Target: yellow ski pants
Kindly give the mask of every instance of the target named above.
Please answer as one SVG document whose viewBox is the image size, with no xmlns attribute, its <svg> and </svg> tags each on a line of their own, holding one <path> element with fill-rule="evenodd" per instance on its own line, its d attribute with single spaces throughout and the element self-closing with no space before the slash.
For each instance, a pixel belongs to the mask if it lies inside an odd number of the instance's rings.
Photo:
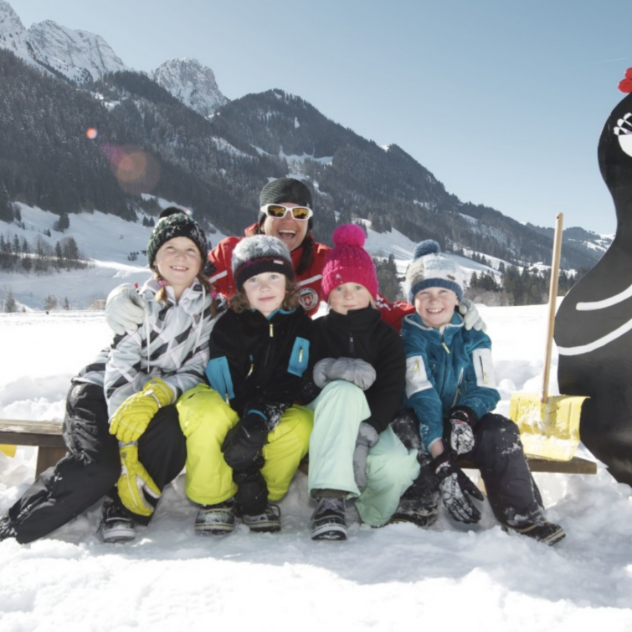
<svg viewBox="0 0 632 632">
<path fill-rule="evenodd" d="M 233 472 L 224 459 L 221 446 L 229 430 L 239 422 L 239 416 L 223 399 L 218 393 L 205 384 L 200 384 L 182 395 L 176 404 L 182 430 L 186 438 L 187 450 L 185 492 L 188 498 L 199 504 L 216 504 L 233 497 L 237 491 L 237 486 L 233 481 Z M 273 501 L 279 500 L 286 494 L 296 470 L 309 449 L 309 439 L 313 424 L 313 411 L 300 406 L 293 406 L 286 410 L 278 425 L 268 436 L 268 442 L 263 449 L 264 465 L 261 471 L 268 487 L 268 498 Z"/>
</svg>

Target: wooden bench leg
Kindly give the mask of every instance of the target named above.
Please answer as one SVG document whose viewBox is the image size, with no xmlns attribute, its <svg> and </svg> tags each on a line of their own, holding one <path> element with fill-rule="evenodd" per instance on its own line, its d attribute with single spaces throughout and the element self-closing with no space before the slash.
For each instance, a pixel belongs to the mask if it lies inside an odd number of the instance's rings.
<svg viewBox="0 0 632 632">
<path fill-rule="evenodd" d="M 35 473 L 36 477 L 49 467 L 56 465 L 56 463 L 64 457 L 66 453 L 66 449 L 57 447 L 45 447 L 39 446 L 36 464 L 36 471 Z"/>
</svg>

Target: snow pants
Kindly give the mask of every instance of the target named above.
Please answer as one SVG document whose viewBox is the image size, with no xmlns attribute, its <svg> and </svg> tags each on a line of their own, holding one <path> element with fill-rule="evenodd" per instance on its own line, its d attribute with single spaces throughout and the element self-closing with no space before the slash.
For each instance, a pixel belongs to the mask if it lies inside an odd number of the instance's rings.
<svg viewBox="0 0 632 632">
<path fill-rule="evenodd" d="M 348 492 L 347 498 L 355 498 L 356 507 L 363 522 L 372 526 L 382 526 L 388 521 L 397 508 L 400 498 L 418 476 L 420 471 L 416 450 L 408 450 L 395 434 L 390 425 L 380 434 L 378 442 L 370 451 L 367 461 L 367 487 L 361 491 L 356 484 L 353 469 L 353 455 L 360 424 L 370 417 L 371 413 L 364 393 L 360 388 L 349 382 L 340 380 L 329 383 L 310 405 L 314 410 L 314 428 L 310 439 L 308 488 L 311 497 L 318 497 L 318 490 L 334 490 Z"/>
<path fill-rule="evenodd" d="M 534 523 L 543 516 L 541 495 L 530 472 L 520 439 L 518 427 L 513 421 L 499 414 L 488 413 L 479 420 L 474 429 L 475 445 L 472 451 L 461 456 L 473 460 L 479 469 L 486 488 L 488 499 L 496 518 L 503 524 L 513 527 L 518 527 Z"/>
<path fill-rule="evenodd" d="M 55 466 L 45 470 L 9 510 L 7 529 L 21 543 L 28 543 L 48 534 L 65 524 L 109 493 L 118 501 L 115 485 L 121 472 L 118 443 L 115 437 L 109 434 L 108 410 L 102 386 L 74 382 L 67 397 L 63 433 L 68 453 Z M 183 470 L 186 456 L 185 439 L 180 429 L 175 405 L 161 408 L 138 441 L 139 459 L 160 490 Z M 149 517 L 132 515 L 139 524 L 148 524 Z"/>
<path fill-rule="evenodd" d="M 192 501 L 201 504 L 216 504 L 234 497 L 238 491 L 238 486 L 234 479 L 234 472 L 225 462 L 221 447 L 229 430 L 239 422 L 239 416 L 216 391 L 206 385 L 201 384 L 183 394 L 176 404 L 183 433 L 186 437 L 187 452 L 185 486 L 185 492 Z M 286 494 L 300 462 L 307 453 L 312 425 L 312 410 L 299 406 L 293 406 L 286 410 L 276 428 L 268 434 L 268 442 L 263 449 L 264 464 L 260 471 L 267 486 L 268 500 L 279 500 Z"/>
</svg>

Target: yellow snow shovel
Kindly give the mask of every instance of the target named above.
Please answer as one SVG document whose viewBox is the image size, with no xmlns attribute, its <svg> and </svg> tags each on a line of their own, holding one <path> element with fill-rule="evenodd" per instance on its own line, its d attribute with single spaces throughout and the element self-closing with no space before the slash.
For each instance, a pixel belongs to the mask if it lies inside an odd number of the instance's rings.
<svg viewBox="0 0 632 632">
<path fill-rule="evenodd" d="M 10 457 L 14 457 L 16 453 L 17 446 L 13 445 L 8 445 L 0 444 L 0 452 L 1 452 Z"/>
<path fill-rule="evenodd" d="M 553 339 L 561 249 L 563 216 L 560 212 L 556 218 L 549 296 L 547 332 L 542 391 L 541 395 L 533 393 L 516 393 L 511 396 L 509 416 L 519 427 L 525 454 L 558 461 L 567 461 L 572 459 L 580 442 L 579 427 L 582 404 L 587 397 L 581 396 L 549 396 L 548 389 Z"/>
</svg>

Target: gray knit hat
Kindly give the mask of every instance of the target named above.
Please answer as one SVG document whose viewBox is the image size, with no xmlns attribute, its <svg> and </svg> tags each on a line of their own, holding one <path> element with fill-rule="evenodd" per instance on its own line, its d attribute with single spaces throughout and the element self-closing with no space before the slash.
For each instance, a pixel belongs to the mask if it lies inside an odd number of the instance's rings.
<svg viewBox="0 0 632 632">
<path fill-rule="evenodd" d="M 263 272 L 277 272 L 285 275 L 292 282 L 295 277 L 291 256 L 285 244 L 279 238 L 263 235 L 242 238 L 233 251 L 232 258 L 232 270 L 237 289 L 241 290 L 246 280 Z"/>
<path fill-rule="evenodd" d="M 462 299 L 464 282 L 463 273 L 460 267 L 453 258 L 441 252 L 440 246 L 435 240 L 426 240 L 421 242 L 416 246 L 412 262 L 407 270 L 405 284 L 409 302 L 413 303 L 415 295 L 423 289 L 431 287 L 441 287 L 449 289 L 455 292 L 460 300 Z"/>
<path fill-rule="evenodd" d="M 176 207 L 170 207 L 165 209 L 160 213 L 159 218 L 152 232 L 147 249 L 147 254 L 149 267 L 153 268 L 154 263 L 157 252 L 162 245 L 171 239 L 178 237 L 186 237 L 193 241 L 200 252 L 203 262 L 206 262 L 209 248 L 204 232 L 196 222 L 183 210 Z"/>
</svg>

